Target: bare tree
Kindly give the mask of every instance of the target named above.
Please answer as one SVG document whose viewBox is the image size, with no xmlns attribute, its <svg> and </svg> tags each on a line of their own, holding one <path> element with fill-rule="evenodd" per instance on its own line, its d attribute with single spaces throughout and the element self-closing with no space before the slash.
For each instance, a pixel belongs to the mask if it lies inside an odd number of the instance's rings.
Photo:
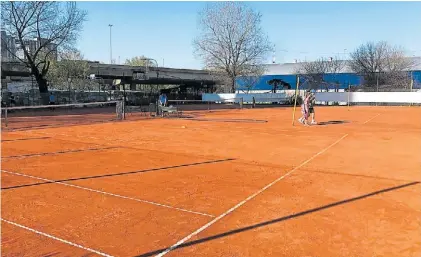
<svg viewBox="0 0 421 257">
<path fill-rule="evenodd" d="M 320 58 L 315 61 L 302 63 L 302 64 L 296 71 L 296 73 L 302 76 L 304 80 L 304 85 L 311 89 L 315 89 L 321 87 L 327 89 L 329 88 L 329 85 L 335 85 L 335 89 L 339 87 L 339 82 L 337 79 L 337 75 L 343 70 L 345 63 L 337 57 L 333 58 L 333 57 L 328 59 Z M 326 80 L 326 75 L 328 74 L 332 77 L 332 81 Z"/>
<path fill-rule="evenodd" d="M 232 87 L 230 86 L 231 80 L 224 71 L 214 70 L 216 69 L 210 68 L 205 68 L 205 69 L 209 74 L 211 76 L 212 80 L 216 81 L 215 88 L 214 86 L 215 93 L 227 93 L 231 92 Z"/>
<path fill-rule="evenodd" d="M 334 85 L 335 89 L 336 93 L 337 91 L 338 93 L 340 84 L 339 77 L 344 68 L 345 68 L 346 62 L 342 60 L 341 61 L 339 57 L 332 57 L 334 58 L 330 58 L 327 65 L 328 67 L 328 73 L 331 78 L 328 83 L 332 85 Z"/>
<path fill-rule="evenodd" d="M 199 15 L 200 20 L 199 25 L 201 33 L 194 41 L 195 53 L 204 61 L 206 68 L 219 76 L 223 75 L 223 79 L 231 87 L 231 91 L 235 93 L 236 80 L 237 76 L 246 76 L 251 66 L 258 66 L 263 64 L 268 55 L 273 49 L 273 45 L 269 42 L 268 38 L 264 33 L 261 27 L 261 14 L 251 9 L 241 2 L 218 2 L 209 4 Z"/>
<path fill-rule="evenodd" d="M 16 58 L 27 66 L 38 83 L 40 93 L 48 93 L 48 87 L 46 77 L 49 70 L 51 61 L 57 53 L 64 49 L 69 49 L 73 47 L 87 15 L 85 11 L 79 10 L 74 2 L 55 2 L 33 1 L 25 1 L 19 2 L 13 1 L 1 2 L 1 14 L 2 26 L 6 31 L 6 33 L 15 38 L 21 52 L 23 52 L 23 56 L 19 56 L 10 46 L 6 46 L 7 50 Z"/>
<path fill-rule="evenodd" d="M 264 66 L 262 65 L 257 65 L 259 66 L 255 66 L 245 67 L 245 68 L 242 73 L 245 75 L 240 75 L 238 78 L 242 83 L 246 93 L 248 93 L 258 84 L 261 79 L 261 76 L 265 74 L 264 73 L 266 70 Z"/>
<path fill-rule="evenodd" d="M 400 88 L 409 86 L 410 80 L 408 72 L 414 63 L 411 58 L 406 57 L 404 49 L 400 47 L 390 45 L 386 42 L 382 41 L 377 43 L 369 42 L 358 47 L 355 51 L 351 53 L 351 57 L 350 66 L 353 71 L 363 76 L 366 86 L 372 87 L 378 84 L 383 85 L 387 85 Z"/>
<path fill-rule="evenodd" d="M 303 79 L 303 87 L 307 87 L 311 89 L 315 89 L 324 85 L 325 85 L 324 80 L 324 76 L 327 72 L 328 68 L 327 67 L 327 63 L 324 59 L 319 59 L 313 62 L 307 62 L 303 63 L 297 68 L 296 73 L 300 75 Z"/>
</svg>

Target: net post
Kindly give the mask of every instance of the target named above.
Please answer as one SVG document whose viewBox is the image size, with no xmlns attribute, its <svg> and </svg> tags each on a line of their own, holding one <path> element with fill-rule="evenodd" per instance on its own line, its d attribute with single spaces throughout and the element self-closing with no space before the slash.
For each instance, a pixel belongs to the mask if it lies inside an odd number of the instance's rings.
<svg viewBox="0 0 421 257">
<path fill-rule="evenodd" d="M 123 101 L 123 105 L 122 103 L 123 111 L 122 109 L 123 113 L 123 120 L 127 119 L 126 118 L 126 100 L 124 97 Z"/>
<path fill-rule="evenodd" d="M 8 126 L 8 117 L 7 113 L 8 113 L 7 107 L 4 108 L 5 112 L 5 123 L 6 129 Z"/>
<path fill-rule="evenodd" d="M 410 91 L 412 94 L 413 90 L 413 85 L 414 83 L 413 74 L 411 71 L 411 76 L 410 87 Z M 410 105 L 411 106 L 414 104 L 411 102 Z"/>
<path fill-rule="evenodd" d="M 210 101 L 206 102 L 208 103 L 208 110 L 210 113 L 210 109 L 211 105 L 210 107 L 211 103 Z"/>
<path fill-rule="evenodd" d="M 296 85 L 295 96 L 294 105 L 292 119 L 292 126 L 294 126 L 295 118 L 295 114 L 296 108 L 297 98 L 298 94 L 297 94 L 299 87 L 299 77 L 297 74 L 297 80 Z"/>
<path fill-rule="evenodd" d="M 116 110 L 117 120 L 122 120 L 123 118 L 123 110 L 122 101 L 118 101 L 116 104 Z"/>
<path fill-rule="evenodd" d="M 240 109 L 243 109 L 243 97 L 241 97 L 240 100 Z"/>
</svg>

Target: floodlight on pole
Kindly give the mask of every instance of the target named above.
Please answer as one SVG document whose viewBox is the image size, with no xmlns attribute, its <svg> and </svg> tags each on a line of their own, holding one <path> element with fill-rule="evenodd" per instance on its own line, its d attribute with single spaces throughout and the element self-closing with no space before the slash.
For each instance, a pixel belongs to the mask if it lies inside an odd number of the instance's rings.
<svg viewBox="0 0 421 257">
<path fill-rule="evenodd" d="M 110 64 L 112 64 L 112 26 L 114 25 L 110 24 L 108 25 L 110 29 Z"/>
</svg>

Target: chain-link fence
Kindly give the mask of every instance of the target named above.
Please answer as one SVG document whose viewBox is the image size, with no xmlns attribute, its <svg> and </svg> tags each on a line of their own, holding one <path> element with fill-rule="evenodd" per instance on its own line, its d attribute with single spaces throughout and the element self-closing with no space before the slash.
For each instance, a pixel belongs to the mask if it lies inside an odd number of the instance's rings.
<svg viewBox="0 0 421 257">
<path fill-rule="evenodd" d="M 30 106 L 44 105 L 49 104 L 50 100 L 53 99 L 55 104 L 87 103 L 97 102 L 116 101 L 125 99 L 126 106 L 145 106 L 156 102 L 160 93 L 158 92 L 133 91 L 129 90 L 90 91 L 78 91 L 74 90 L 70 91 L 52 90 L 47 93 L 41 93 L 36 89 L 23 92 L 12 92 L 2 91 L 1 98 L 3 107 Z M 183 93 L 170 91 L 166 93 L 169 100 L 201 100 L 201 93 Z"/>
</svg>

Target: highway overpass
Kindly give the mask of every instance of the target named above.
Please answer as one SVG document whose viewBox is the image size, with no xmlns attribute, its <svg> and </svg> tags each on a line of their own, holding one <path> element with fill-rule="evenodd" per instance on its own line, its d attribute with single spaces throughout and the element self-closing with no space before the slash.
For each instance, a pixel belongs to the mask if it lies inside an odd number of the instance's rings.
<svg viewBox="0 0 421 257">
<path fill-rule="evenodd" d="M 149 67 L 147 73 L 145 67 L 141 66 L 115 65 L 105 64 L 101 64 L 97 62 L 89 62 L 90 70 L 89 74 L 95 74 L 95 78 L 101 78 L 107 83 L 111 84 L 113 80 L 121 80 L 121 83 L 134 85 L 137 84 L 151 84 L 155 85 L 159 84 L 166 85 L 170 84 L 179 85 L 184 85 L 190 87 L 205 85 L 212 86 L 216 84 L 216 82 L 210 74 L 206 70 L 179 69 L 160 67 Z M 29 77 L 30 73 L 29 69 L 19 62 L 2 62 L 1 64 L 2 80 L 8 76 L 19 77 Z"/>
</svg>

